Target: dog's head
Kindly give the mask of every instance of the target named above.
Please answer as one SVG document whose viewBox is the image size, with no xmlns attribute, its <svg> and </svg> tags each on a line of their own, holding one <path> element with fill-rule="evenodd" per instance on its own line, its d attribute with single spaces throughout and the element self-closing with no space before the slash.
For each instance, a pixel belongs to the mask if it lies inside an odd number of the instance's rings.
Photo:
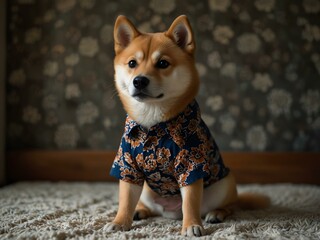
<svg viewBox="0 0 320 240">
<path fill-rule="evenodd" d="M 194 60 L 195 43 L 191 27 L 186 16 L 181 16 L 177 18 L 166 32 L 156 33 L 141 33 L 125 16 L 119 16 L 116 21 L 114 30 L 115 50 L 116 55 L 114 59 L 116 88 L 127 111 L 130 111 L 128 105 L 134 106 L 140 103 L 149 104 L 163 107 L 169 104 L 172 109 L 167 109 L 171 112 L 174 107 L 178 111 L 192 101 L 198 90 L 199 81 Z"/>
</svg>

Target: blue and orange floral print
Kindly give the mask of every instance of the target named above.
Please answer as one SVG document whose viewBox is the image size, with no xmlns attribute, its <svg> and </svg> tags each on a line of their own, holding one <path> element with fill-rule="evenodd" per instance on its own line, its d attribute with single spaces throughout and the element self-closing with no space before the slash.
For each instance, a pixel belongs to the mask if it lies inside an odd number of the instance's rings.
<svg viewBox="0 0 320 240">
<path fill-rule="evenodd" d="M 144 180 L 156 192 L 162 196 L 166 196 L 180 194 L 180 188 L 191 184 L 199 179 L 204 178 L 204 188 L 228 175 L 229 170 L 224 165 L 218 148 L 207 127 L 201 118 L 199 106 L 195 100 L 185 108 L 185 110 L 176 117 L 166 122 L 159 123 L 148 130 L 144 128 L 128 116 L 126 120 L 125 129 L 118 152 L 114 161 L 110 174 L 115 177 L 124 181 L 143 186 Z"/>
</svg>

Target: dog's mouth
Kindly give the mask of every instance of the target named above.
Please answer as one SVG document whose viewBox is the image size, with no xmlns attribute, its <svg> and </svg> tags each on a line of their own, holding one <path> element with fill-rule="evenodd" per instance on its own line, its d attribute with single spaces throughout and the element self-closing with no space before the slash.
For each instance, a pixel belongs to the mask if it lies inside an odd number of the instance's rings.
<svg viewBox="0 0 320 240">
<path fill-rule="evenodd" d="M 141 101 L 141 102 L 146 100 L 149 99 L 160 99 L 165 96 L 164 95 L 163 93 L 162 93 L 156 96 L 153 96 L 149 94 L 142 91 L 139 91 L 135 92 L 133 95 L 132 93 L 132 97 L 134 97 L 137 101 Z"/>
</svg>

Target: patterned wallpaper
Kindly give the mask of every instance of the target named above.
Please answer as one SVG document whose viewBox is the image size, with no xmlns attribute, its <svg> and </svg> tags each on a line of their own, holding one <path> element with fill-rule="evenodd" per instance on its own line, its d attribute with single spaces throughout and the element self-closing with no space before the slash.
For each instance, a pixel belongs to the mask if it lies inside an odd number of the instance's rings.
<svg viewBox="0 0 320 240">
<path fill-rule="evenodd" d="M 169 26 L 175 17 L 181 14 L 187 14 L 195 31 L 197 43 L 197 65 L 202 81 L 198 99 L 205 120 L 222 150 L 243 151 L 320 151 L 320 0 L 289 1 L 263 0 L 246 1 L 214 0 L 201 1 L 197 0 L 115 0 L 111 1 L 85 0 L 9 0 L 8 4 L 7 91 L 7 149 L 117 149 L 124 126 L 125 114 L 117 96 L 113 82 L 113 24 L 117 15 L 122 14 L 126 15 L 143 31 L 163 31 Z"/>
</svg>

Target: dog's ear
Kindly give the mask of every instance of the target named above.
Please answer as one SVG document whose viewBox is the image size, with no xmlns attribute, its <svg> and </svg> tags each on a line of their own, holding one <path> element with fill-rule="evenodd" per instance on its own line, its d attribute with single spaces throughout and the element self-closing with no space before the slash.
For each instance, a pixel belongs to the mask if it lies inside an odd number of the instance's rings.
<svg viewBox="0 0 320 240">
<path fill-rule="evenodd" d="M 175 19 L 168 30 L 165 34 L 170 38 L 181 48 L 191 54 L 193 54 L 195 49 L 195 44 L 192 29 L 187 17 L 185 15 L 181 15 Z"/>
<path fill-rule="evenodd" d="M 124 16 L 121 15 L 117 17 L 114 28 L 114 46 L 116 54 L 120 53 L 123 49 L 127 47 L 133 39 L 140 35 L 140 33 L 135 27 L 130 20 L 129 20 Z"/>
</svg>

